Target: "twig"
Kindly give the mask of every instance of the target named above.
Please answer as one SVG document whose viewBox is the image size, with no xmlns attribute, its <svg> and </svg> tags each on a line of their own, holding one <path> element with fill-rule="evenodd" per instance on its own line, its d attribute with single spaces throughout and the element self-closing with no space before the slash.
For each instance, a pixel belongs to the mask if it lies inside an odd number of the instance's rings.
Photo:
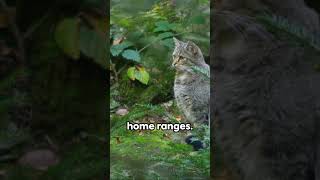
<svg viewBox="0 0 320 180">
<path fill-rule="evenodd" d="M 106 139 L 99 136 L 98 135 L 90 134 L 86 132 L 81 132 L 80 136 L 82 137 L 80 138 L 92 138 L 97 140 L 103 143 L 108 143 L 110 142 L 106 140 Z"/>
<path fill-rule="evenodd" d="M 117 75 L 120 75 L 122 71 L 126 68 L 128 63 L 124 64 L 117 72 L 116 71 Z"/>
<path fill-rule="evenodd" d="M 111 70 L 115 76 L 116 83 L 118 83 L 119 82 L 117 70 L 116 72 L 115 64 L 111 61 L 111 58 L 110 61 Z"/>
<path fill-rule="evenodd" d="M 138 51 L 140 53 L 147 48 L 152 45 L 156 42 L 163 39 L 164 38 L 159 37 L 157 38 L 153 41 L 142 48 Z M 173 36 L 177 36 L 183 34 L 189 33 L 192 31 L 188 31 L 186 32 L 178 33 L 173 35 Z"/>
<path fill-rule="evenodd" d="M 24 33 L 23 38 L 26 39 L 30 38 L 32 35 L 36 30 L 49 16 L 51 12 L 51 10 L 48 10 L 50 11 L 46 11 L 48 12 L 41 18 L 40 19 L 37 23 L 33 24 L 32 26 L 28 28 L 28 30 Z"/>
<path fill-rule="evenodd" d="M 58 146 L 54 143 L 53 142 L 49 136 L 47 135 L 45 135 L 45 138 L 48 143 L 53 150 L 58 151 L 59 150 Z"/>
</svg>

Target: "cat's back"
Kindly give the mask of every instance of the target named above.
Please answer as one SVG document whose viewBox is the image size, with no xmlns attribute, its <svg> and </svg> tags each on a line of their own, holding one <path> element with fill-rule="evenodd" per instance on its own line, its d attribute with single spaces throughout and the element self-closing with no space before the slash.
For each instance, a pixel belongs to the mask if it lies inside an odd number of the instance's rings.
<svg viewBox="0 0 320 180">
<path fill-rule="evenodd" d="M 174 92 L 176 97 L 178 97 L 184 95 L 189 95 L 197 99 L 204 104 L 208 104 L 210 91 L 210 84 L 209 77 L 205 77 L 203 74 L 195 72 L 190 68 L 190 71 L 182 72 L 176 74 L 174 84 Z M 207 69 L 208 71 L 209 67 L 207 64 Z"/>
<path fill-rule="evenodd" d="M 250 180 L 254 179 L 265 180 L 281 180 L 285 179 L 296 180 L 315 180 L 320 178 L 320 112 L 320 96 L 318 92 L 320 88 L 320 74 L 314 70 L 312 61 L 318 59 L 319 55 L 311 53 L 304 48 L 296 47 L 286 43 L 277 43 L 267 37 L 273 37 L 259 25 L 253 22 L 240 25 L 246 27 L 246 31 L 241 34 L 236 32 L 226 24 L 220 24 L 216 27 L 222 27 L 215 30 L 215 48 L 212 65 L 214 77 L 213 86 L 214 91 L 212 104 L 214 120 L 213 131 L 217 146 L 222 149 L 226 163 L 235 174 L 237 180 Z M 233 41 L 225 42 L 219 38 L 221 34 L 228 31 L 233 32 Z M 242 51 L 231 51 L 238 48 Z M 245 38 L 243 34 L 251 34 Z M 238 15 L 236 17 L 246 18 Z"/>
</svg>

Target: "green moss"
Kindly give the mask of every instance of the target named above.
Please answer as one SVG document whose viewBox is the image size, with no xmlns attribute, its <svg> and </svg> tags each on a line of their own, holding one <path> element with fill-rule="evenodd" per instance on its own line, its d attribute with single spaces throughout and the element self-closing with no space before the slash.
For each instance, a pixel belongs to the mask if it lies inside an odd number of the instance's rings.
<svg viewBox="0 0 320 180">
<path fill-rule="evenodd" d="M 106 160 L 104 157 L 105 151 L 104 153 L 105 147 L 102 145 L 97 145 L 97 143 L 90 142 L 92 143 L 84 143 L 73 145 L 73 147 L 69 148 L 61 162 L 56 166 L 48 169 L 47 173 L 42 176 L 42 179 L 49 180 L 57 180 L 55 179 L 64 180 L 76 180 L 99 179 L 103 179 L 106 166 Z"/>
<path fill-rule="evenodd" d="M 167 132 L 158 130 L 154 131 L 145 131 L 141 132 L 133 131 L 126 131 L 126 121 L 142 120 L 149 117 L 157 117 L 168 116 L 169 112 L 173 117 L 175 106 L 172 107 L 172 112 L 171 112 L 159 105 L 141 104 L 137 104 L 129 109 L 129 114 L 122 116 L 113 115 L 111 119 L 111 140 L 110 144 L 111 148 L 111 175 L 112 179 L 155 179 L 159 178 L 182 179 L 186 177 L 202 178 L 205 179 L 209 176 L 210 160 L 209 156 L 210 152 L 209 149 L 195 153 L 190 146 L 186 144 L 176 143 L 166 137 Z"/>
<path fill-rule="evenodd" d="M 121 77 L 118 90 L 119 90 L 120 98 L 121 102 L 128 105 L 133 105 L 137 103 L 153 103 L 157 104 L 161 102 L 164 102 L 168 100 L 172 97 L 173 81 L 173 72 L 168 71 L 164 74 L 151 74 L 151 81 L 148 85 L 144 85 L 136 81 L 132 81 L 127 77 L 126 72 L 122 73 L 120 77 Z"/>
</svg>

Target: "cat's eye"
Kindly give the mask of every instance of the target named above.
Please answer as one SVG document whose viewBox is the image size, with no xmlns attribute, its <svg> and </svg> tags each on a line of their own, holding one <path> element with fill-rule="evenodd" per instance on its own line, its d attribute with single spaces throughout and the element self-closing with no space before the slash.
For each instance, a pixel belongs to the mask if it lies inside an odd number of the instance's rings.
<svg viewBox="0 0 320 180">
<path fill-rule="evenodd" d="M 178 63 L 179 62 L 184 59 L 180 56 L 177 56 L 176 58 Z"/>
</svg>

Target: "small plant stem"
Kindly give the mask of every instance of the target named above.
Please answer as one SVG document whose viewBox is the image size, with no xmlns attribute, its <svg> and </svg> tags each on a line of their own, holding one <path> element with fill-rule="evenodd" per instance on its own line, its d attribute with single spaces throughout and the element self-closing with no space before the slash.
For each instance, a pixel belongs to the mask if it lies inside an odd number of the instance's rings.
<svg viewBox="0 0 320 180">
<path fill-rule="evenodd" d="M 115 65 L 111 60 L 110 58 L 110 64 L 111 70 L 113 73 L 114 74 L 116 83 L 120 82 L 119 81 L 119 79 L 118 74 L 116 70 Z"/>
<path fill-rule="evenodd" d="M 138 51 L 140 53 L 144 50 L 152 45 L 158 41 L 159 41 L 163 38 L 158 38 L 160 37 L 157 38 L 153 41 L 142 48 Z M 188 31 L 186 32 L 178 33 L 173 35 L 173 36 L 177 36 L 183 34 L 189 33 L 192 31 Z"/>
</svg>

